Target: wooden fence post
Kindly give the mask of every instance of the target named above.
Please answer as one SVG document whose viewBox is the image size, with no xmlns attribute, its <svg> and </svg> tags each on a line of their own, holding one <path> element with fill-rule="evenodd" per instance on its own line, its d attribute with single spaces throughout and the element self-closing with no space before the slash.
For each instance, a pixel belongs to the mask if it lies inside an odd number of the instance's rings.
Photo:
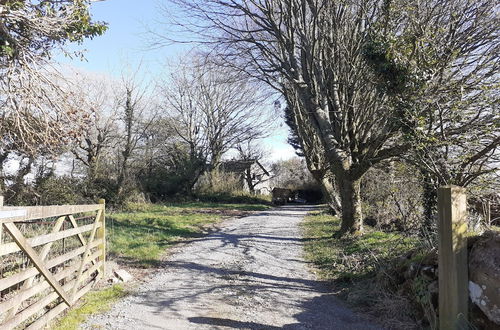
<svg viewBox="0 0 500 330">
<path fill-rule="evenodd" d="M 467 251 L 467 219 L 466 198 L 465 189 L 457 186 L 447 186 L 439 188 L 438 193 L 438 211 L 439 219 L 438 223 L 439 243 L 439 318 L 440 330 L 446 330 L 467 329 L 468 319 L 468 274 Z"/>
<path fill-rule="evenodd" d="M 99 259 L 102 263 L 102 264 L 99 271 L 102 279 L 105 277 L 105 273 L 106 251 L 106 240 L 105 219 L 105 199 L 100 199 L 98 204 L 103 204 L 103 208 L 100 219 L 98 220 L 101 222 L 101 226 L 98 230 L 97 235 L 97 239 L 102 239 L 102 243 L 98 247 L 102 252 L 102 254 Z"/>
</svg>

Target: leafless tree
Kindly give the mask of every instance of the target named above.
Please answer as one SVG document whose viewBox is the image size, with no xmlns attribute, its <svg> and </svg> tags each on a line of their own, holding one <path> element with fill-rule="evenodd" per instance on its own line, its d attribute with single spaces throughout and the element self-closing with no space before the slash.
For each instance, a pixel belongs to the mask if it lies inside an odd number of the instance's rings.
<svg viewBox="0 0 500 330">
<path fill-rule="evenodd" d="M 466 40 L 471 31 L 466 29 L 452 29 L 456 35 L 449 34 L 445 23 L 455 21 L 454 17 L 461 11 L 472 11 L 479 6 L 489 7 L 490 18 L 496 11 L 491 0 L 474 1 L 456 0 L 441 1 L 427 0 L 414 5 L 404 1 L 389 2 L 380 0 L 365 1 L 295 0 L 270 1 L 256 0 L 170 0 L 182 10 L 183 21 L 175 21 L 181 32 L 202 37 L 197 42 L 210 46 L 220 63 L 238 68 L 251 76 L 266 82 L 284 95 L 291 95 L 298 106 L 291 107 L 298 125 L 309 125 L 321 144 L 328 169 L 335 178 L 340 192 L 342 205 L 342 221 L 341 232 L 356 232 L 362 229 L 360 182 L 367 170 L 381 161 L 401 154 L 409 149 L 411 143 L 403 138 L 406 123 L 401 104 L 394 102 L 392 95 L 407 87 L 407 82 L 392 78 L 405 71 L 395 58 L 382 75 L 367 59 L 368 55 L 377 58 L 378 52 L 367 54 L 370 39 L 374 31 L 391 30 L 397 37 L 401 24 L 433 24 L 421 17 L 440 17 L 432 22 L 437 24 L 431 40 L 422 40 L 416 28 L 409 36 L 415 45 L 428 45 L 440 41 L 438 51 L 445 54 L 453 40 Z M 467 25 L 475 29 L 493 21 L 471 13 Z M 467 67 L 467 44 L 463 42 L 457 59 Z M 407 58 L 418 61 L 417 56 L 425 56 L 425 52 L 412 52 L 412 46 L 407 47 Z M 449 63 L 425 80 L 438 81 L 440 74 L 450 69 Z M 386 11 L 396 2 L 402 15 L 387 16 Z M 481 37 L 484 47 L 489 47 L 489 33 Z M 429 7 L 428 15 L 421 15 L 425 6 Z M 394 82 L 384 86 L 384 80 Z M 390 59 L 392 54 L 382 54 Z"/>
<path fill-rule="evenodd" d="M 92 182 L 103 174 L 105 159 L 109 161 L 110 155 L 116 146 L 119 135 L 118 128 L 118 116 L 120 104 L 116 97 L 115 90 L 117 89 L 118 83 L 102 77 L 93 77 L 87 74 L 79 73 L 72 78 L 78 88 L 82 102 L 79 109 L 86 109 L 91 115 L 85 130 L 76 140 L 71 150 L 75 158 L 85 166 L 86 170 L 87 179 Z"/>
<path fill-rule="evenodd" d="M 87 37 L 92 37 L 103 33 L 105 28 L 104 24 L 91 22 L 88 10 L 89 1 L 14 1 L 0 0 L 0 116 L 2 120 L 0 124 L 0 133 L 2 146 L 7 149 L 12 146 L 25 153 L 35 154 L 40 151 L 44 151 L 56 149 L 66 144 L 81 132 L 89 115 L 78 110 L 78 100 L 65 83 L 61 82 L 61 76 L 51 63 L 51 56 L 54 50 L 62 50 L 65 43 L 72 41 L 80 41 Z"/>
<path fill-rule="evenodd" d="M 343 219 L 342 232 L 355 232 L 362 229 L 360 190 L 360 180 L 368 168 L 380 160 L 401 153 L 401 147 L 395 139 L 398 128 L 392 121 L 393 115 L 385 106 L 385 97 L 379 93 L 370 78 L 369 70 L 362 57 L 362 43 L 371 19 L 380 9 L 383 2 L 363 1 L 335 2 L 320 0 L 306 1 L 296 0 L 274 1 L 221 1 L 217 0 L 203 1 L 175 0 L 193 20 L 191 25 L 181 24 L 188 29 L 195 30 L 207 40 L 211 41 L 220 58 L 233 66 L 242 68 L 249 74 L 265 81 L 285 95 L 291 94 L 299 106 L 291 107 L 299 124 L 308 123 L 321 144 L 329 170 L 335 177 L 341 193 Z"/>
<path fill-rule="evenodd" d="M 121 88 L 119 88 L 117 97 L 119 105 L 119 120 L 123 130 L 123 136 L 120 136 L 117 145 L 120 151 L 119 163 L 117 179 L 117 192 L 120 197 L 123 193 L 123 189 L 126 182 L 131 176 L 129 172 L 131 167 L 131 162 L 134 156 L 140 157 L 140 153 L 138 153 L 138 149 L 146 145 L 149 131 L 156 119 L 157 111 L 156 106 L 149 96 L 146 89 L 141 86 L 141 82 L 137 81 L 135 75 L 128 77 L 122 76 Z"/>
<path fill-rule="evenodd" d="M 246 168 L 243 174 L 243 177 L 251 194 L 256 194 L 256 187 L 260 184 L 270 181 L 273 174 L 269 170 L 265 168 L 266 164 L 265 161 L 268 156 L 268 152 L 255 140 L 251 139 L 244 142 L 239 143 L 234 147 L 238 152 L 238 160 L 250 163 L 251 165 Z M 254 165 L 252 169 L 252 165 Z"/>
<path fill-rule="evenodd" d="M 208 169 L 216 170 L 220 164 L 223 154 L 233 147 L 238 143 L 262 137 L 268 134 L 269 123 L 268 116 L 261 109 L 265 106 L 264 99 L 258 89 L 248 81 L 231 71 L 206 63 L 196 62 L 187 66 L 182 66 L 181 70 L 173 74 L 170 80 L 163 83 L 161 87 L 163 94 L 165 110 L 171 121 L 172 129 L 183 142 L 187 144 L 193 159 L 201 159 L 203 163 L 208 163 Z"/>
</svg>

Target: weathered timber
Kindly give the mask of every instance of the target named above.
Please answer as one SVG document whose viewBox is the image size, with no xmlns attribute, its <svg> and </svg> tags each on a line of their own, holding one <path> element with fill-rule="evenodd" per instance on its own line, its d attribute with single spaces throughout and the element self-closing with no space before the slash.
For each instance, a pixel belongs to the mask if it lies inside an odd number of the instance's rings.
<svg viewBox="0 0 500 330">
<path fill-rule="evenodd" d="M 438 224 L 439 246 L 439 321 L 441 330 L 451 330 L 466 329 L 468 321 L 468 276 L 467 253 L 467 223 L 466 196 L 464 188 L 453 186 L 448 186 L 438 189 L 438 211 L 439 219 Z"/>
</svg>

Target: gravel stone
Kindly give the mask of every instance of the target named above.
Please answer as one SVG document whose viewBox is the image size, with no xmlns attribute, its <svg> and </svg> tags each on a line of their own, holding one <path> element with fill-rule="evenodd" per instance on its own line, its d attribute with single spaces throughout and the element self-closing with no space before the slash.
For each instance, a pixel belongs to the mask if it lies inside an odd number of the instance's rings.
<svg viewBox="0 0 500 330">
<path fill-rule="evenodd" d="M 205 237 L 197 238 L 174 249 L 159 272 L 155 274 L 134 293 L 119 301 L 109 313 L 92 316 L 81 328 L 88 329 L 254 329 L 379 329 L 382 328 L 349 310 L 312 273 L 303 258 L 303 241 L 299 224 L 303 218 L 314 207 L 290 205 L 248 216 L 225 221 L 219 230 Z"/>
</svg>

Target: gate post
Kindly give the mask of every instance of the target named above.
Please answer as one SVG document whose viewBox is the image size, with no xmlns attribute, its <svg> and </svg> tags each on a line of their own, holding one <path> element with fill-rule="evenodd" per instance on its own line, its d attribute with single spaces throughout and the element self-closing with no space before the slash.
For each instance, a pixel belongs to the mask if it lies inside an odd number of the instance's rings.
<svg viewBox="0 0 500 330">
<path fill-rule="evenodd" d="M 105 219 L 105 199 L 100 199 L 98 203 L 103 205 L 102 213 L 101 214 L 100 219 L 97 220 L 101 222 L 101 226 L 98 230 L 97 233 L 97 237 L 98 239 L 102 239 L 102 243 L 97 247 L 102 251 L 102 255 L 98 258 L 102 263 L 100 270 L 101 278 L 105 278 L 105 273 L 106 251 L 106 240 Z"/>
<path fill-rule="evenodd" d="M 467 329 L 468 319 L 468 274 L 467 251 L 467 221 L 466 196 L 464 188 L 455 186 L 445 186 L 438 189 L 438 204 L 439 264 L 438 268 L 439 280 L 439 330 L 446 330 Z"/>
</svg>

